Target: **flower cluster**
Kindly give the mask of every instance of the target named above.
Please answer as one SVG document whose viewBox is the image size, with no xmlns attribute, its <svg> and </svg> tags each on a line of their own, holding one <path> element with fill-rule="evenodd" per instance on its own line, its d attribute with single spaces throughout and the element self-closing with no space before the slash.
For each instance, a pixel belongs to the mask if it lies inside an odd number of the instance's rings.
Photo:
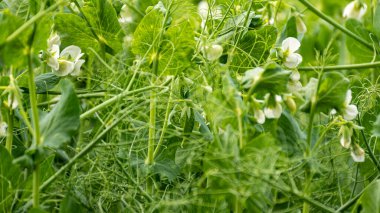
<svg viewBox="0 0 380 213">
<path fill-rule="evenodd" d="M 68 76 L 66 75 L 78 76 L 80 73 L 80 69 L 83 64 L 86 61 L 80 58 L 85 54 L 81 53 L 81 49 L 77 46 L 73 45 L 67 47 L 60 52 L 60 45 L 61 43 L 59 35 L 56 33 L 52 33 L 48 40 L 47 58 L 46 61 L 48 65 L 52 68 L 54 74 L 58 76 Z"/>
</svg>

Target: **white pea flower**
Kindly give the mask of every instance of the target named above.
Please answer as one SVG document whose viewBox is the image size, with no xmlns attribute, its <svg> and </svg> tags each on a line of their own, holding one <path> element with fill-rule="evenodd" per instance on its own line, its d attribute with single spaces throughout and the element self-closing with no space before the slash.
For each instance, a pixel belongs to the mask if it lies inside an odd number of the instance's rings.
<svg viewBox="0 0 380 213">
<path fill-rule="evenodd" d="M 210 61 L 214 61 L 218 59 L 222 56 L 223 52 L 223 47 L 221 45 L 215 44 L 214 44 L 204 47 L 205 53 L 206 58 Z"/>
<path fill-rule="evenodd" d="M 302 57 L 300 54 L 296 53 L 295 52 L 299 49 L 301 45 L 299 41 L 295 38 L 291 37 L 287 37 L 282 43 L 281 51 L 280 52 L 280 56 L 284 61 L 284 65 L 289 68 L 296 68 L 302 61 Z"/>
<path fill-rule="evenodd" d="M 15 109 L 17 108 L 19 103 L 18 102 L 16 98 L 14 97 L 14 93 L 13 95 L 11 91 L 8 96 L 8 103 L 9 107 L 13 108 L 11 109 Z"/>
<path fill-rule="evenodd" d="M 282 108 L 281 104 L 282 100 L 281 96 L 277 95 L 272 99 L 275 99 L 271 101 L 272 96 L 271 98 L 270 96 L 272 95 L 267 96 L 268 103 L 267 105 L 264 109 L 264 113 L 266 117 L 266 118 L 271 119 L 276 119 L 280 117 L 282 113 Z"/>
<path fill-rule="evenodd" d="M 355 0 L 351 2 L 345 7 L 343 14 L 343 17 L 349 19 L 347 18 L 360 19 L 363 17 L 367 10 L 367 5 L 359 0 Z"/>
<path fill-rule="evenodd" d="M 352 159 L 356 162 L 364 162 L 365 160 L 365 152 L 359 145 L 355 144 L 351 147 L 351 155 Z"/>
<path fill-rule="evenodd" d="M 346 125 L 342 125 L 339 131 L 339 135 L 341 136 L 340 141 L 341 145 L 345 148 L 350 148 L 351 144 L 351 140 L 353 133 L 353 128 Z"/>
<path fill-rule="evenodd" d="M 245 88 L 249 88 L 253 85 L 257 83 L 261 78 L 262 75 L 265 70 L 261 67 L 256 67 L 256 68 L 246 71 L 244 76 L 241 81 L 242 81 L 244 89 Z"/>
<path fill-rule="evenodd" d="M 254 116 L 254 118 L 258 124 L 264 124 L 266 119 L 265 117 L 265 113 L 263 111 L 260 107 L 260 102 L 264 102 L 263 101 L 255 99 L 256 98 L 252 98 L 252 104 Z"/>
<path fill-rule="evenodd" d="M 258 124 L 264 124 L 266 119 L 265 117 L 265 113 L 260 109 L 258 108 L 254 110 L 254 117 L 255 119 Z"/>
<path fill-rule="evenodd" d="M 300 81 L 300 74 L 297 70 L 293 70 L 290 76 L 290 80 L 287 85 L 287 87 L 288 91 L 292 93 L 296 93 L 300 91 L 302 89 L 302 85 Z"/>
<path fill-rule="evenodd" d="M 80 48 L 76 46 L 72 45 L 67 47 L 60 53 L 60 36 L 56 33 L 52 33 L 48 40 L 48 57 L 46 61 L 49 66 L 53 69 L 53 73 L 58 76 L 62 76 L 71 75 L 75 76 L 79 75 L 81 67 L 86 60 L 80 59 L 83 55 Z"/>
<path fill-rule="evenodd" d="M 344 119 L 351 121 L 351 120 L 355 119 L 358 114 L 358 110 L 356 106 L 357 105 L 350 104 L 350 103 L 352 99 L 352 91 L 350 90 L 348 90 L 346 94 L 346 98 L 343 107 L 343 115 Z"/>
<path fill-rule="evenodd" d="M 202 19 L 202 20 L 206 20 L 208 15 L 209 7 L 208 3 L 206 2 L 208 1 L 201 1 L 198 5 L 198 12 Z"/>
<path fill-rule="evenodd" d="M 7 132 L 8 124 L 5 122 L 1 121 L 0 124 L 0 137 L 5 137 L 7 136 Z"/>
<path fill-rule="evenodd" d="M 124 4 L 121 9 L 120 12 L 120 18 L 118 19 L 119 23 L 124 24 L 132 23 L 133 21 L 132 15 L 127 5 Z"/>
</svg>

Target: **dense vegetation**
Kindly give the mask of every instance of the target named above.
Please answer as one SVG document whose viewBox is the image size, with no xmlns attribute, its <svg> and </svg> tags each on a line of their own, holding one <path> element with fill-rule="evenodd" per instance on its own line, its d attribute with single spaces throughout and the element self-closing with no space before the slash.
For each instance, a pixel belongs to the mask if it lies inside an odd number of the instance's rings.
<svg viewBox="0 0 380 213">
<path fill-rule="evenodd" d="M 380 83 L 380 2 L 375 0 L 334 1 L 324 0 L 160 0 L 0 0 L 0 212 L 277 212 L 380 212 L 380 146 L 377 141 L 380 136 Z"/>
</svg>

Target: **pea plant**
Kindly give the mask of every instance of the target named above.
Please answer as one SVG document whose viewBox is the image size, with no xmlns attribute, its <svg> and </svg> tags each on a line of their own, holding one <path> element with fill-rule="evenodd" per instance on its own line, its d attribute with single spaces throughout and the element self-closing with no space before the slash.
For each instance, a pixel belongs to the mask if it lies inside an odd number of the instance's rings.
<svg viewBox="0 0 380 213">
<path fill-rule="evenodd" d="M 41 0 L 0 0 L 0 212 L 279 212 L 380 212 L 380 145 L 376 142 L 380 136 L 380 2 L 375 0 L 346 0 L 340 1 L 316 0 Z"/>
</svg>

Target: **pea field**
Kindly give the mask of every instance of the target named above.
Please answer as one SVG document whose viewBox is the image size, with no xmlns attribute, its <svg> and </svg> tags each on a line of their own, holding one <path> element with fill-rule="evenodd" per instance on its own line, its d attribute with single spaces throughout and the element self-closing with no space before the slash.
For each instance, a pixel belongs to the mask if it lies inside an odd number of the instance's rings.
<svg viewBox="0 0 380 213">
<path fill-rule="evenodd" d="M 380 65 L 380 0 L 0 0 L 0 213 L 109 213 L 139 212 L 260 213 L 304 213 L 323 212 L 380 213 Z"/>
</svg>

